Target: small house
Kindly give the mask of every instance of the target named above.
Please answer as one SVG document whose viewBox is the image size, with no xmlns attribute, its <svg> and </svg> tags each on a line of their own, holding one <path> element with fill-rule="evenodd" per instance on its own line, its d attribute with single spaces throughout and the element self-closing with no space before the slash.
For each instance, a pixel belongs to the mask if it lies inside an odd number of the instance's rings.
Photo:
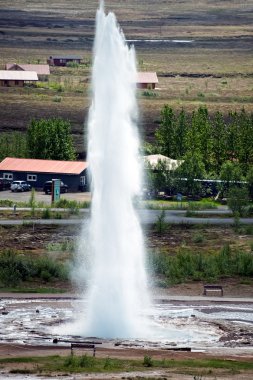
<svg viewBox="0 0 253 380">
<path fill-rule="evenodd" d="M 50 69 L 48 64 L 20 64 L 12 63 L 8 63 L 5 65 L 5 69 L 7 70 L 16 71 L 33 71 L 37 73 L 38 77 L 38 79 L 42 81 L 47 79 L 50 74 Z"/>
<path fill-rule="evenodd" d="M 42 189 L 45 182 L 54 179 L 60 179 L 68 186 L 69 190 L 74 192 L 79 190 L 84 191 L 88 190 L 88 163 L 79 161 L 64 161 L 52 160 L 34 159 L 14 158 L 6 157 L 0 164 L 0 177 L 10 180 L 23 180 L 28 182 L 33 187 L 37 189 Z"/>
<path fill-rule="evenodd" d="M 71 55 L 69 56 L 50 56 L 48 60 L 47 61 L 49 65 L 56 66 L 63 66 L 61 67 L 67 66 L 67 63 L 72 62 L 79 64 L 80 64 L 82 59 L 80 56 Z"/>
<path fill-rule="evenodd" d="M 32 71 L 18 71 L 0 70 L 0 86 L 5 87 L 23 87 L 26 83 L 30 83 L 38 81 L 38 76 L 36 72 Z"/>
<path fill-rule="evenodd" d="M 137 74 L 137 78 L 136 85 L 137 83 L 137 88 L 146 89 L 155 89 L 157 84 L 158 84 L 158 78 L 156 72 L 138 72 Z"/>
</svg>

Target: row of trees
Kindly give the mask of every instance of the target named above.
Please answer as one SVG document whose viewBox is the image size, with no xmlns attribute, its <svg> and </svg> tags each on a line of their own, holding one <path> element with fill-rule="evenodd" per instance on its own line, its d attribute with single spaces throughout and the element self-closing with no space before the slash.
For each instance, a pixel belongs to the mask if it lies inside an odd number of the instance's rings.
<svg viewBox="0 0 253 380">
<path fill-rule="evenodd" d="M 190 158 L 187 158 L 181 166 L 174 171 L 168 170 L 164 161 L 159 161 L 155 168 L 151 167 L 150 165 L 146 166 L 146 175 L 147 187 L 151 192 L 155 194 L 159 191 L 163 191 L 170 195 L 174 195 L 180 193 L 187 195 L 207 197 L 205 196 L 216 196 L 219 192 L 221 196 L 227 196 L 231 189 L 240 187 L 246 189 L 249 197 L 253 200 L 253 167 L 250 167 L 245 178 L 237 164 L 229 161 L 224 162 L 221 168 L 220 175 L 215 179 L 223 181 L 222 182 L 202 181 L 196 181 L 196 179 L 203 180 L 208 177 L 205 172 L 203 163 L 194 155 Z"/>
<path fill-rule="evenodd" d="M 18 132 L 12 133 L 1 133 L 0 138 L 0 161 L 6 157 L 16 157 L 41 159 L 64 160 L 76 160 L 76 152 L 73 144 L 73 140 L 71 134 L 71 127 L 69 122 L 61 118 L 53 118 L 49 119 L 44 119 L 32 120 L 28 127 L 26 134 Z"/>
<path fill-rule="evenodd" d="M 247 174 L 249 168 L 253 163 L 253 114 L 247 113 L 244 109 L 239 112 L 230 112 L 227 116 L 218 111 L 211 117 L 206 107 L 202 107 L 188 115 L 183 109 L 177 115 L 169 105 L 165 105 L 161 112 L 161 120 L 160 125 L 155 134 L 156 141 L 153 150 L 164 155 L 174 159 L 189 159 L 193 157 L 203 164 L 203 168 L 209 176 L 216 177 L 220 174 L 222 166 L 226 161 L 233 161 L 238 163 L 243 175 Z"/>
</svg>

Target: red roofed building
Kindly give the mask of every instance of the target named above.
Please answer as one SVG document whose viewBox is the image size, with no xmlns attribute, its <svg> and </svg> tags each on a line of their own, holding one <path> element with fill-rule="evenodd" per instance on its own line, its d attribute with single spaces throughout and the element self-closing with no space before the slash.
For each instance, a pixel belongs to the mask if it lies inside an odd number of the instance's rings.
<svg viewBox="0 0 253 380">
<path fill-rule="evenodd" d="M 7 70 L 16 71 L 33 71 L 37 73 L 39 80 L 45 80 L 50 74 L 49 64 L 20 64 L 12 63 L 8 63 L 5 65 L 5 69 Z"/>
<path fill-rule="evenodd" d="M 137 82 L 136 80 L 137 86 L 138 88 L 147 89 L 155 89 L 158 82 L 158 80 L 156 72 L 138 72 L 137 75 Z"/>
<path fill-rule="evenodd" d="M 69 190 L 74 191 L 82 190 L 83 191 L 87 190 L 88 186 L 88 172 L 87 174 L 88 163 L 80 161 L 62 161 L 52 160 L 32 159 L 14 158 L 6 157 L 0 164 L 0 177 L 10 180 L 24 180 L 30 183 L 32 187 L 42 189 L 45 182 L 54 179 L 60 179 L 69 186 Z"/>
</svg>

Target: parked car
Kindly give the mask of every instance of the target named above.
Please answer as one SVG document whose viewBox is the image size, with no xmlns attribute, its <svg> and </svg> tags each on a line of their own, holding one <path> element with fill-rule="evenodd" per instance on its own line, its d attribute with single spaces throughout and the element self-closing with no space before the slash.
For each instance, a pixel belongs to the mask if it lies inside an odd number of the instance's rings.
<svg viewBox="0 0 253 380">
<path fill-rule="evenodd" d="M 5 178 L 0 178 L 0 191 L 5 190 L 6 190 L 10 189 L 11 183 L 11 181 Z"/>
<path fill-rule="evenodd" d="M 43 192 L 44 190 L 45 194 L 48 194 L 52 192 L 52 181 L 46 181 L 43 187 Z M 60 193 L 67 193 L 68 191 L 68 185 L 64 184 L 61 180 L 60 191 Z"/>
<path fill-rule="evenodd" d="M 20 192 L 29 191 L 31 190 L 31 185 L 29 184 L 25 181 L 21 181 L 17 180 L 18 181 L 13 181 L 11 184 L 10 188 L 12 192 L 15 192 L 22 191 Z"/>
</svg>

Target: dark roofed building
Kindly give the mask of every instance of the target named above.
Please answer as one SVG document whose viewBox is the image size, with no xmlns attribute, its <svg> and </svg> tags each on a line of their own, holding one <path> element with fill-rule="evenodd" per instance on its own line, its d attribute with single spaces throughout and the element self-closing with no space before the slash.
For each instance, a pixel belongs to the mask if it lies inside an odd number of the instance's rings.
<svg viewBox="0 0 253 380">
<path fill-rule="evenodd" d="M 52 160 L 32 159 L 14 158 L 6 157 L 0 164 L 0 177 L 10 180 L 24 180 L 30 183 L 33 188 L 42 189 L 45 182 L 54 179 L 61 179 L 64 183 L 68 185 L 70 191 L 76 191 L 80 190 L 85 191 L 88 189 L 88 172 L 87 174 L 88 163 L 79 161 L 62 161 Z"/>
<path fill-rule="evenodd" d="M 80 56 L 72 55 L 68 55 L 70 56 L 50 56 L 48 60 L 47 61 L 49 65 L 56 66 L 66 66 L 68 62 L 72 62 L 80 64 L 82 59 Z"/>
<path fill-rule="evenodd" d="M 137 81 L 136 81 L 138 89 L 139 88 L 145 89 L 143 88 L 150 89 L 155 89 L 158 82 L 158 78 L 156 72 L 138 72 L 137 77 Z"/>
</svg>

